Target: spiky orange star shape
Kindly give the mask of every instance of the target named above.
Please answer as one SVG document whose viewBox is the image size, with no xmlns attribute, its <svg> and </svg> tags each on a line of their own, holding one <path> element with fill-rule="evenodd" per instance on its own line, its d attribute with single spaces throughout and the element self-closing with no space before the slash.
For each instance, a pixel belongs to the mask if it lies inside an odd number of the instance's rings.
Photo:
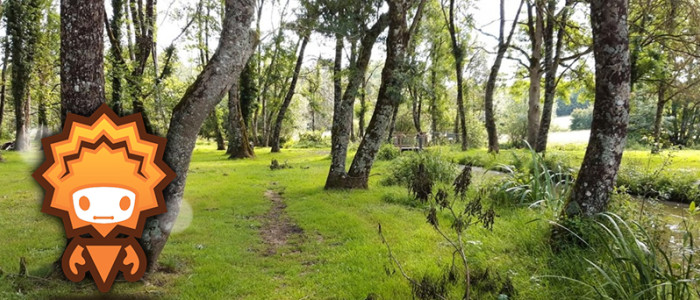
<svg viewBox="0 0 700 300">
<path fill-rule="evenodd" d="M 120 118 L 104 103 L 91 117 L 84 117 L 68 113 L 62 133 L 42 139 L 45 161 L 33 175 L 46 192 L 42 208 L 42 212 L 62 218 L 67 238 L 71 239 L 62 256 L 62 268 L 67 278 L 76 282 L 84 279 L 86 271 L 90 272 L 99 290 L 103 292 L 109 291 L 119 270 L 129 282 L 139 280 L 146 271 L 146 257 L 136 238 L 140 238 L 147 217 L 166 212 L 162 190 L 176 175 L 162 160 L 166 139 L 147 134 L 140 113 Z"/>
</svg>

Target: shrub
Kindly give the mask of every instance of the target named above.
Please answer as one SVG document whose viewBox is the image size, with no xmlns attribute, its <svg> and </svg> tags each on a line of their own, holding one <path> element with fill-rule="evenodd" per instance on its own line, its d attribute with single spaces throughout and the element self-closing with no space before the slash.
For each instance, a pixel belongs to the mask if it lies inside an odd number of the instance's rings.
<svg viewBox="0 0 700 300">
<path fill-rule="evenodd" d="M 428 177 L 433 183 L 451 183 L 456 176 L 457 170 L 457 166 L 443 157 L 440 153 L 428 151 L 411 152 L 401 156 L 392 164 L 389 171 L 390 175 L 382 179 L 381 183 L 384 185 L 399 185 L 408 187 L 412 184 L 421 164 L 423 164 Z"/>
<path fill-rule="evenodd" d="M 321 148 L 330 147 L 331 143 L 330 138 L 326 138 L 322 137 L 322 133 L 319 131 L 307 131 L 299 134 L 299 139 L 294 145 L 294 147 L 299 148 Z"/>
<path fill-rule="evenodd" d="M 393 145 L 388 143 L 384 143 L 380 148 L 377 155 L 377 159 L 380 160 L 392 160 L 400 156 L 400 149 Z"/>
<path fill-rule="evenodd" d="M 697 181 L 696 173 L 690 170 L 675 170 L 669 173 L 668 168 L 672 163 L 673 157 L 673 153 L 669 152 L 664 158 L 660 166 L 655 169 L 651 169 L 639 163 L 626 165 L 622 167 L 618 175 L 617 186 L 624 189 L 631 195 L 668 201 L 687 203 L 696 202 L 700 202 L 700 187 Z"/>
<path fill-rule="evenodd" d="M 582 108 L 574 109 L 571 115 L 571 127 L 570 125 L 571 130 L 577 130 L 590 129 L 592 121 L 593 113 L 593 107 L 589 106 L 588 108 Z"/>
<path fill-rule="evenodd" d="M 504 145 L 504 147 L 511 146 L 517 148 L 521 148 L 525 146 L 524 141 L 527 137 L 528 112 L 527 101 L 512 101 L 507 105 L 505 114 L 501 119 L 503 123 L 502 129 L 504 134 L 508 135 L 508 145 Z"/>
<path fill-rule="evenodd" d="M 646 198 L 653 198 L 661 200 L 685 203 L 690 203 L 693 201 L 700 201 L 700 186 L 697 185 L 697 179 L 694 172 L 679 170 L 674 171 L 673 174 L 666 172 L 650 172 L 637 165 L 633 165 L 625 168 L 618 174 L 617 187 L 624 187 L 629 194 Z"/>
</svg>

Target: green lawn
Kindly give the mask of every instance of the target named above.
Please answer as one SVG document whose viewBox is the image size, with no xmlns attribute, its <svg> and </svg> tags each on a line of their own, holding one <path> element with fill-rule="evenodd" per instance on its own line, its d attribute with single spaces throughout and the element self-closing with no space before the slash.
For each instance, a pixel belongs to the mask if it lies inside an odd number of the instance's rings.
<svg viewBox="0 0 700 300">
<path fill-rule="evenodd" d="M 195 151 L 184 198 L 191 209 L 184 208 L 178 225 L 179 231 L 171 236 L 160 260 L 163 270 L 136 283 L 117 282 L 109 293 L 187 299 L 363 299 L 372 293 L 383 299 L 411 299 L 411 291 L 408 283 L 389 260 L 386 249 L 377 233 L 379 222 L 396 257 L 411 276 L 419 278 L 426 274 L 439 274 L 450 262 L 450 248 L 426 222 L 423 209 L 388 203 L 382 200 L 385 195 L 400 195 L 408 192 L 403 188 L 378 185 L 390 162 L 376 162 L 369 190 L 353 191 L 324 191 L 323 186 L 330 162 L 327 149 L 285 149 L 279 154 L 271 154 L 268 149 L 256 149 L 257 159 L 231 161 L 209 144 L 201 143 Z M 6 162 L 0 165 L 0 267 L 0 298 L 46 298 L 50 296 L 99 295 L 89 279 L 78 284 L 54 279 L 42 279 L 50 270 L 51 263 L 59 258 L 65 245 L 62 227 L 58 219 L 39 212 L 41 191 L 29 175 L 38 164 L 38 156 L 3 152 Z M 479 228 L 469 229 L 468 254 L 481 296 L 493 300 L 507 278 L 511 278 L 519 299 L 554 299 L 577 295 L 570 283 L 537 277 L 554 274 L 575 274 L 585 269 L 576 253 L 562 253 L 556 258 L 548 247 L 549 227 L 542 214 L 524 207 L 496 207 L 497 218 L 492 232 Z M 272 203 L 263 195 L 267 189 L 277 191 L 285 198 L 287 215 L 304 231 L 272 255 L 268 255 L 259 230 Z M 26 258 L 30 277 L 17 277 L 20 256 Z M 271 159 L 288 162 L 293 168 L 273 171 L 269 169 Z M 700 165 L 699 152 L 693 152 L 683 166 Z"/>
</svg>

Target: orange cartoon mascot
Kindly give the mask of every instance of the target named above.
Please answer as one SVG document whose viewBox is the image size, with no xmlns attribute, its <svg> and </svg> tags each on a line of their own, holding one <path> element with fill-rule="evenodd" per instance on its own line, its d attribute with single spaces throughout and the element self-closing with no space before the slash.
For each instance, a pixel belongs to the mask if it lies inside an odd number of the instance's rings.
<svg viewBox="0 0 700 300">
<path fill-rule="evenodd" d="M 103 104 L 91 117 L 68 114 L 63 130 L 60 134 L 42 139 L 42 143 L 46 159 L 33 176 L 46 191 L 41 211 L 62 218 L 67 237 L 70 241 L 62 257 L 62 269 L 67 278 L 77 282 L 84 278 L 86 272 L 90 272 L 99 290 L 103 292 L 109 291 L 119 271 L 123 273 L 124 278 L 129 281 L 139 280 L 146 271 L 146 256 L 136 238 L 140 238 L 147 217 L 166 212 L 162 191 L 176 175 L 162 160 L 166 140 L 146 133 L 140 113 L 119 118 L 107 105 Z"/>
</svg>

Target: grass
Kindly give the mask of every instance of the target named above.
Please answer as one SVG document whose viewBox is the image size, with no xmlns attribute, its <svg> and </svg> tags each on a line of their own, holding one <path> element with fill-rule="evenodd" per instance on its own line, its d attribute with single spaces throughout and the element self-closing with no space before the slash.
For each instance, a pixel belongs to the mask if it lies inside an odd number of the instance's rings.
<svg viewBox="0 0 700 300">
<path fill-rule="evenodd" d="M 114 295 L 133 295 L 187 299 L 363 299 L 372 293 L 383 299 L 411 299 L 411 287 L 392 264 L 377 232 L 378 222 L 395 255 L 407 272 L 417 277 L 440 274 L 451 258 L 450 248 L 425 220 L 424 208 L 385 202 L 386 195 L 400 195 L 407 192 L 405 187 L 379 185 L 379 180 L 388 174 L 392 161 L 376 161 L 369 191 L 324 191 L 323 187 L 329 164 L 328 149 L 284 149 L 282 153 L 272 154 L 265 148 L 256 149 L 257 159 L 231 161 L 209 143 L 199 143 L 194 153 L 184 198 L 191 209 L 191 223 L 184 208 L 177 226 L 182 229 L 172 235 L 159 260 L 166 270 L 150 275 L 140 283 L 116 282 L 110 293 Z M 40 279 L 50 272 L 52 263 L 59 258 L 65 245 L 62 226 L 57 218 L 39 212 L 41 191 L 29 175 L 39 163 L 37 156 L 3 152 L 6 162 L 0 165 L 0 267 L 0 299 L 99 296 L 91 281 L 85 280 L 78 284 L 54 279 Z M 565 281 L 540 277 L 545 275 L 584 276 L 586 266 L 580 257 L 592 254 L 585 250 L 575 249 L 554 255 L 548 246 L 549 226 L 546 213 L 518 206 L 496 206 L 497 218 L 492 232 L 479 227 L 469 229 L 467 252 L 471 267 L 482 281 L 475 286 L 489 285 L 489 278 L 510 278 L 520 299 L 560 299 L 575 295 L 578 288 Z M 278 191 L 285 199 L 287 215 L 305 232 L 272 255 L 266 255 L 260 229 L 271 202 L 263 196 L 266 190 Z M 38 278 L 17 276 L 20 256 L 26 258 L 29 274 Z M 269 165 L 272 159 L 290 163 L 291 169 L 271 171 Z M 491 292 L 474 293 L 490 300 L 498 295 Z M 444 155 L 463 155 L 449 152 Z"/>
</svg>

